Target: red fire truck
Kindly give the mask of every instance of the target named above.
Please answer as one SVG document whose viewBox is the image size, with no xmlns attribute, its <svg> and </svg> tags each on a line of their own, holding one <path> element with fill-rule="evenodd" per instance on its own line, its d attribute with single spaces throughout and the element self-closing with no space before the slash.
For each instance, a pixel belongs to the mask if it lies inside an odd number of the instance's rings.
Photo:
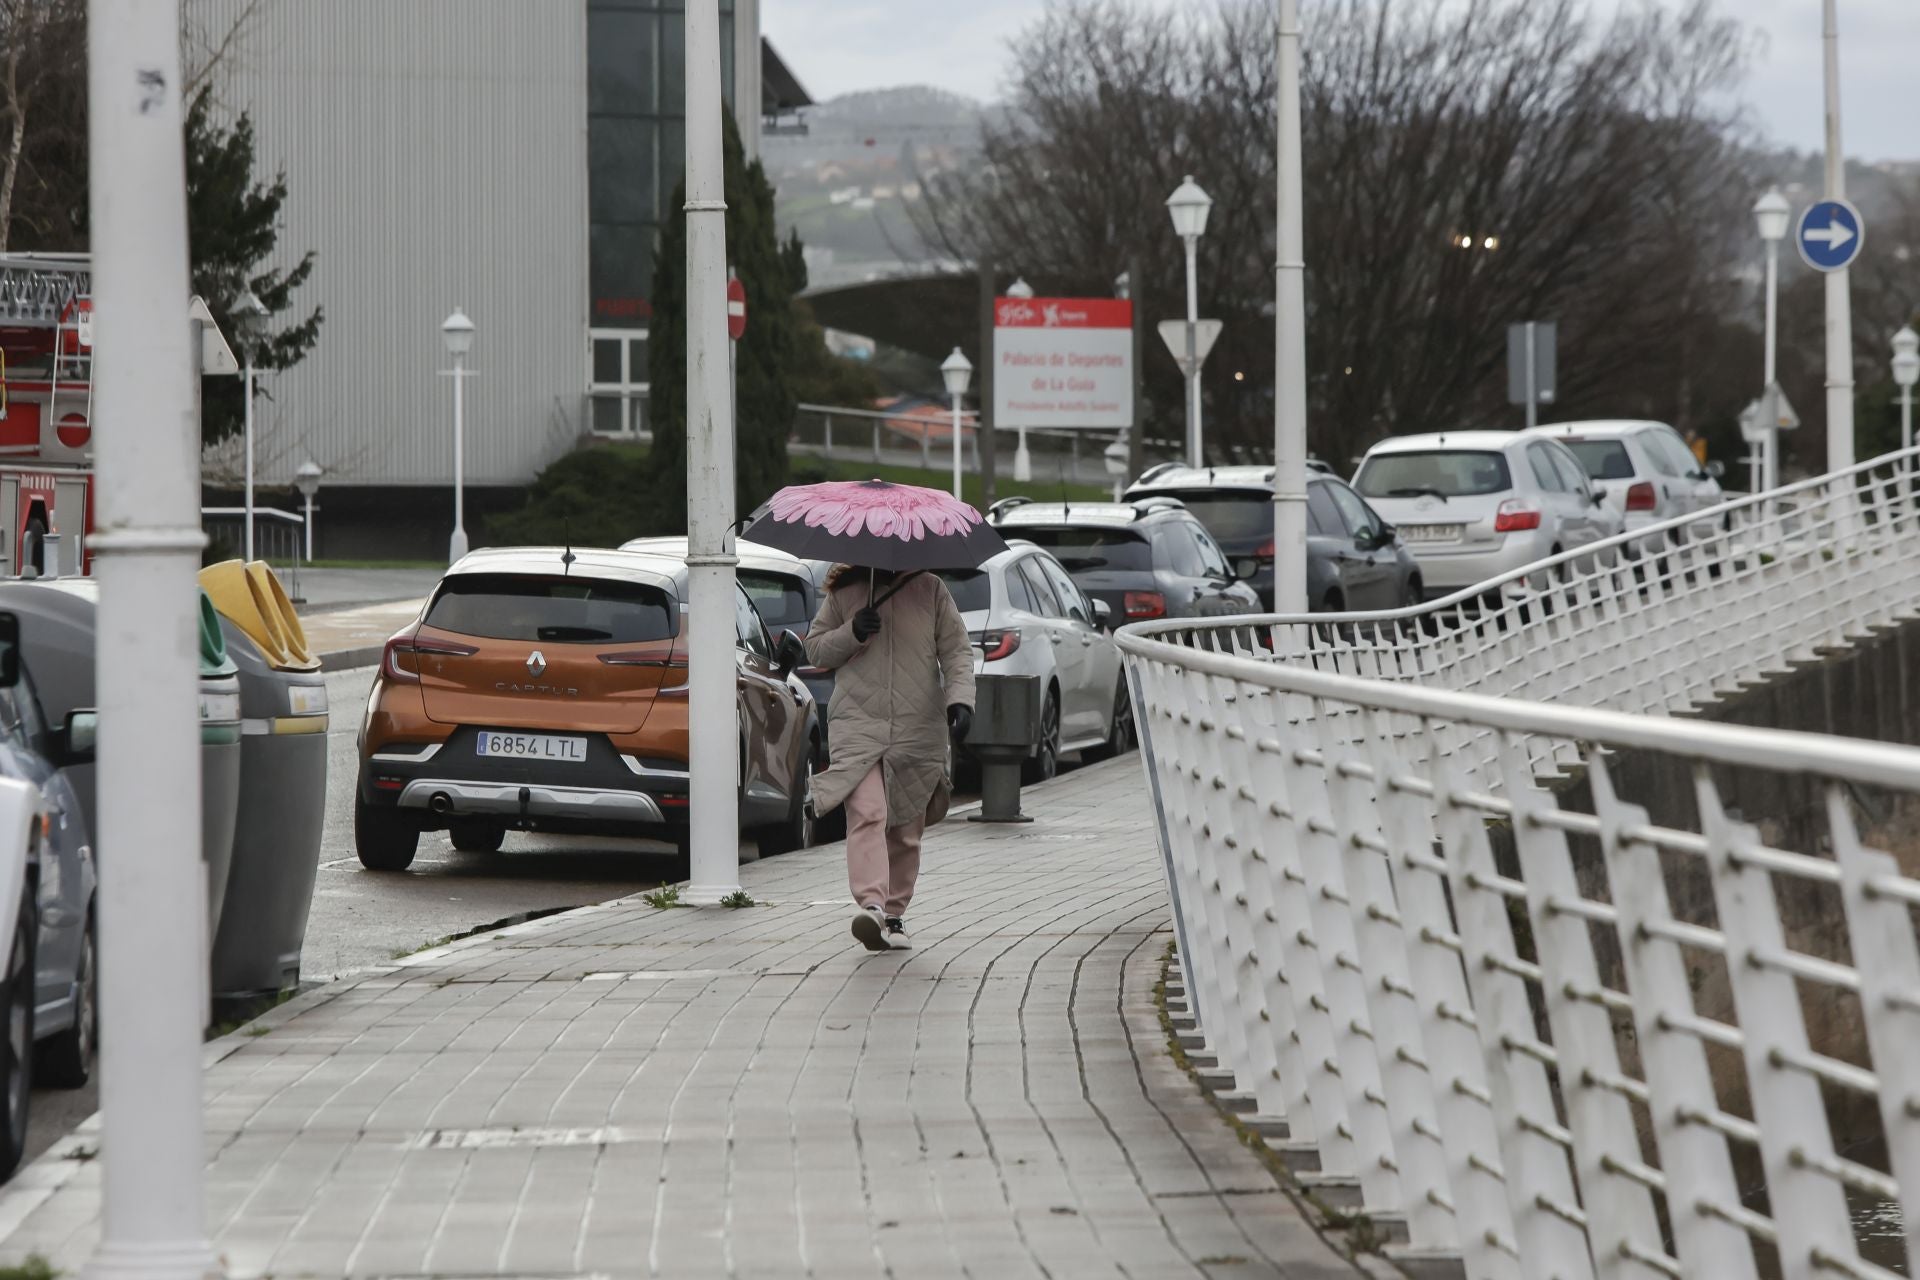
<svg viewBox="0 0 1920 1280">
<path fill-rule="evenodd" d="M 94 515 L 92 320 L 89 265 L 85 255 L 0 254 L 0 573 L 10 576 L 90 572 L 92 556 L 84 549 Z"/>
</svg>

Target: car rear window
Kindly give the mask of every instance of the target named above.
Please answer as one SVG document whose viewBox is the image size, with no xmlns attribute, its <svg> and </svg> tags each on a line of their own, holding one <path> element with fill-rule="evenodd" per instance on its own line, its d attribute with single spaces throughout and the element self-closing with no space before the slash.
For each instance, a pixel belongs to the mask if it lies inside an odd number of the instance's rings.
<svg viewBox="0 0 1920 1280">
<path fill-rule="evenodd" d="M 1505 456 L 1499 452 L 1463 450 L 1436 450 L 1428 451 L 1380 453 L 1366 458 L 1353 486 L 1368 497 L 1415 497 L 1432 492 L 1445 497 L 1482 495 L 1503 492 L 1513 487 Z"/>
<path fill-rule="evenodd" d="M 621 644 L 665 639 L 676 635 L 678 612 L 672 597 L 658 588 L 636 583 L 579 576 L 542 577 L 498 574 L 462 574 L 444 579 L 429 608 L 424 625 L 464 635 L 492 639 L 548 643 Z"/>
<path fill-rule="evenodd" d="M 807 607 L 807 595 L 799 581 L 786 575 L 743 568 L 737 570 L 739 582 L 770 632 L 777 636 L 784 629 L 798 629 L 803 632 L 813 622 Z"/>
<path fill-rule="evenodd" d="M 985 571 L 976 570 L 942 570 L 938 575 L 946 584 L 960 612 L 984 612 L 990 608 L 991 585 Z"/>
<path fill-rule="evenodd" d="M 1622 441 L 1609 439 L 1563 439 L 1563 443 L 1575 454 L 1591 480 L 1617 480 L 1634 478 L 1635 471 L 1630 454 Z"/>
<path fill-rule="evenodd" d="M 1273 504 L 1270 495 L 1256 492 L 1229 492 L 1215 491 L 1171 492 L 1166 495 L 1180 499 L 1185 506 L 1218 541 L 1235 542 L 1273 536 Z"/>
<path fill-rule="evenodd" d="M 1048 549 L 1071 574 L 1093 570 L 1108 569 L 1151 571 L 1153 567 L 1152 549 L 1142 534 L 1130 529 L 1074 527 L 1034 528 L 1020 527 L 1006 531 L 1012 535 Z"/>
</svg>

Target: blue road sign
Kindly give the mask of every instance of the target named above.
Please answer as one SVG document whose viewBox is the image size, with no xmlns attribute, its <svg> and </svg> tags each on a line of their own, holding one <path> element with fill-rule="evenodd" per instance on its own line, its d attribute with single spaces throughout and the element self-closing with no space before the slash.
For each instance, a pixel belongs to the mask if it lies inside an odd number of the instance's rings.
<svg viewBox="0 0 1920 1280">
<path fill-rule="evenodd" d="M 1855 207 L 1843 200 L 1825 200 L 1809 206 L 1800 217 L 1796 233 L 1796 241 L 1801 256 L 1808 266 L 1822 272 L 1833 272 L 1847 268 L 1858 254 L 1864 242 L 1864 221 Z"/>
</svg>

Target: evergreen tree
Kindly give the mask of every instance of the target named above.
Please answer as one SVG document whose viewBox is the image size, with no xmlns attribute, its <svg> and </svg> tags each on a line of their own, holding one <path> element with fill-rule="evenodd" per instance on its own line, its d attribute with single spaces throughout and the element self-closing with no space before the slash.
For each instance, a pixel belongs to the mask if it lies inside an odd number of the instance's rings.
<svg viewBox="0 0 1920 1280">
<path fill-rule="evenodd" d="M 301 319 L 283 316 L 291 305 L 291 295 L 312 273 L 316 254 L 309 250 L 291 269 L 264 269 L 261 264 L 273 254 L 279 238 L 281 211 L 288 194 L 284 171 L 267 183 L 256 182 L 254 133 L 250 117 L 244 113 L 228 128 L 210 118 L 208 95 L 203 91 L 191 101 L 186 119 L 186 175 L 192 287 L 205 301 L 242 364 L 251 345 L 256 372 L 282 370 L 297 364 L 316 343 L 324 313 L 318 307 Z M 213 443 L 241 430 L 245 394 L 241 378 L 210 377 L 203 380 L 202 442 Z M 246 337 L 234 322 L 233 306 L 249 287 L 270 314 L 259 333 Z M 268 396 L 256 378 L 256 394 Z"/>
<path fill-rule="evenodd" d="M 806 279 L 797 239 L 781 245 L 775 221 L 773 187 L 758 160 L 749 165 L 733 117 L 726 112 L 723 123 L 727 258 L 747 290 L 748 324 L 736 352 L 736 516 L 742 519 L 788 480 L 787 442 L 795 412 L 794 375 L 805 359 L 794 299 Z M 646 533 L 681 532 L 685 527 L 686 499 L 687 366 L 685 181 L 676 188 L 656 255 L 649 359 L 653 486 Z"/>
</svg>

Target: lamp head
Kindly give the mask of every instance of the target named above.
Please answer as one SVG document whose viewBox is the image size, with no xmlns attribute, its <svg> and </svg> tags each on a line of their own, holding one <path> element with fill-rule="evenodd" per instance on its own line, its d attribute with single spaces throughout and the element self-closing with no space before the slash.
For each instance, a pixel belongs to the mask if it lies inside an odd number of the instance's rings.
<svg viewBox="0 0 1920 1280">
<path fill-rule="evenodd" d="M 1916 334 L 1911 326 L 1903 326 L 1892 338 L 1893 351 L 1892 368 L 1895 382 L 1904 388 L 1910 388 L 1920 381 L 1920 334 Z"/>
<path fill-rule="evenodd" d="M 247 289 L 235 300 L 230 312 L 232 323 L 242 336 L 251 337 L 260 331 L 271 314 L 251 289 Z"/>
<path fill-rule="evenodd" d="M 1021 299 L 1029 299 L 1035 296 L 1034 290 L 1023 279 L 1017 277 L 1013 283 L 1007 287 L 1006 296 Z"/>
<path fill-rule="evenodd" d="M 470 350 L 474 339 L 475 325 L 460 307 L 456 307 L 443 323 L 442 332 L 448 354 L 456 358 L 464 357 Z"/>
<path fill-rule="evenodd" d="M 1792 212 L 1790 205 L 1778 188 L 1772 188 L 1757 201 L 1753 209 L 1761 238 L 1769 243 L 1781 241 L 1786 235 Z"/>
<path fill-rule="evenodd" d="M 311 498 L 317 494 L 323 469 L 310 459 L 305 459 L 295 471 L 295 485 L 303 497 Z"/>
<path fill-rule="evenodd" d="M 967 392 L 974 367 L 957 345 L 941 366 L 941 370 L 947 392 L 954 397 L 962 396 Z"/>
<path fill-rule="evenodd" d="M 1194 181 L 1189 174 L 1167 200 L 1166 204 L 1176 233 L 1184 239 L 1196 239 L 1204 234 L 1213 201 Z"/>
</svg>

